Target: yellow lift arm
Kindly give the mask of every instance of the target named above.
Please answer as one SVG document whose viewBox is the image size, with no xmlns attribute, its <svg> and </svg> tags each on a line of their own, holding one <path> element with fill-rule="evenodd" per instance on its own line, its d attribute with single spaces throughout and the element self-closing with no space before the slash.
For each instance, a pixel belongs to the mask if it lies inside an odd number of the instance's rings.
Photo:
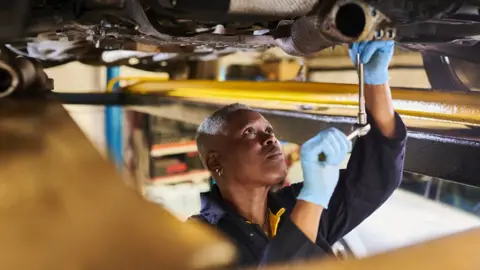
<svg viewBox="0 0 480 270">
<path fill-rule="evenodd" d="M 302 265 L 297 264 L 291 265 L 274 267 L 267 270 L 369 270 L 407 270 L 471 270 L 480 268 L 480 257 L 476 251 L 476 244 L 471 240 L 480 238 L 480 229 L 478 229 L 456 235 L 410 247 L 404 248 L 399 250 L 376 256 L 359 260 L 352 260 L 344 261 L 332 260 L 319 263 L 314 262 Z"/>
<path fill-rule="evenodd" d="M 144 94 L 157 93 L 172 97 L 177 97 L 189 100 L 216 103 L 246 102 L 264 108 L 294 110 L 298 111 L 300 106 L 317 106 L 321 107 L 330 106 L 332 112 L 321 111 L 322 114 L 328 113 L 334 115 L 354 116 L 358 111 L 358 85 L 322 83 L 288 82 L 233 82 L 199 81 L 192 80 L 184 81 L 168 81 L 150 78 L 142 79 L 126 80 L 128 86 L 126 91 Z M 396 110 L 402 115 L 448 121 L 453 121 L 480 125 L 480 94 L 475 92 L 467 93 L 461 92 L 451 93 L 432 91 L 392 88 L 392 94 Z"/>
<path fill-rule="evenodd" d="M 354 85 L 294 82 L 225 82 L 203 81 L 171 81 L 135 78 L 134 82 L 126 80 L 125 92 L 137 95 L 151 95 L 155 97 L 162 97 L 172 102 L 147 106 L 135 106 L 129 107 L 135 110 L 162 117 L 199 125 L 205 117 L 221 106 L 235 102 L 242 102 L 260 111 L 273 124 L 280 139 L 289 142 L 301 144 L 324 128 L 334 126 L 341 129 L 346 133 L 351 133 L 358 111 L 358 88 Z M 434 91 L 393 88 L 392 93 L 396 109 L 402 116 L 409 130 L 405 167 L 407 171 L 466 184 L 480 186 L 480 167 L 476 164 L 480 158 L 480 94 L 473 92 L 465 93 L 461 92 L 449 93 Z"/>
</svg>

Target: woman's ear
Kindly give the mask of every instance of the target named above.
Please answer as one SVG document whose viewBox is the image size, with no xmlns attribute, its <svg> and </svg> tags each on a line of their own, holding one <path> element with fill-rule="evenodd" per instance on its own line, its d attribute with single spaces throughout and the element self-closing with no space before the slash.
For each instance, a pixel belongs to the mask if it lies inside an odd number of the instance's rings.
<svg viewBox="0 0 480 270">
<path fill-rule="evenodd" d="M 212 151 L 207 154 L 206 163 L 207 169 L 212 172 L 215 172 L 221 170 L 222 168 L 219 161 L 219 154 L 216 152 Z"/>
</svg>

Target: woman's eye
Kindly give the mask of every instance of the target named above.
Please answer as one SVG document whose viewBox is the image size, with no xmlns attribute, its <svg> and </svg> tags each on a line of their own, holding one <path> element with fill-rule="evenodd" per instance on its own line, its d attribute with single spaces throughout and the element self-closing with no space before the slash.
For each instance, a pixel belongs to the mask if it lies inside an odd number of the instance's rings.
<svg viewBox="0 0 480 270">
<path fill-rule="evenodd" d="M 244 132 L 244 134 L 248 135 L 251 134 L 255 134 L 255 130 L 252 128 L 247 128 Z"/>
<path fill-rule="evenodd" d="M 268 128 L 264 131 L 268 134 L 274 134 L 274 132 L 273 128 Z"/>
</svg>

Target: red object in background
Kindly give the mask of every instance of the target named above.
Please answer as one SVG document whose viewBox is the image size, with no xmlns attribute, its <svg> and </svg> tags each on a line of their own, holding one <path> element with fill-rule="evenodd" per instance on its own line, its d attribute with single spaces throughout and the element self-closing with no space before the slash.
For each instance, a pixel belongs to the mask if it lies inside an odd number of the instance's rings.
<svg viewBox="0 0 480 270">
<path fill-rule="evenodd" d="M 198 156 L 199 156 L 198 152 L 189 152 L 188 154 L 187 152 L 187 157 L 192 158 Z"/>
<path fill-rule="evenodd" d="M 172 174 L 186 172 L 187 168 L 187 164 L 183 163 L 179 163 L 171 165 L 166 168 L 166 173 L 168 174 Z"/>
<path fill-rule="evenodd" d="M 173 143 L 159 144 L 153 145 L 152 150 L 159 150 L 169 148 L 181 147 L 192 146 L 196 146 L 196 142 L 194 141 L 187 141 L 185 142 L 177 142 Z"/>
</svg>

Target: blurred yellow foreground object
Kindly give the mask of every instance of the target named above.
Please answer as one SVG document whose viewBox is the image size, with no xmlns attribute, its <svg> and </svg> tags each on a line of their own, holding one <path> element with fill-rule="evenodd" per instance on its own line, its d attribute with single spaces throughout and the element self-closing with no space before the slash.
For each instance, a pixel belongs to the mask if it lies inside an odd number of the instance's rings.
<svg viewBox="0 0 480 270">
<path fill-rule="evenodd" d="M 235 254 L 234 247 L 214 232 L 200 225 L 182 223 L 160 207 L 144 200 L 132 189 L 128 188 L 118 175 L 113 165 L 100 155 L 70 117 L 61 104 L 54 101 L 41 99 L 27 100 L 1 99 L 0 107 L 0 269 L 32 270 L 36 269 L 61 270 L 125 270 L 194 269 L 220 267 L 232 262 Z"/>
<path fill-rule="evenodd" d="M 268 268 L 268 270 L 285 270 L 289 269 L 302 270 L 401 270 L 476 270 L 480 269 L 479 243 L 480 243 L 480 228 L 441 239 L 440 239 L 376 256 L 360 260 L 342 261 L 329 261 L 314 263 L 314 262 L 302 265 L 287 265 Z"/>
</svg>

